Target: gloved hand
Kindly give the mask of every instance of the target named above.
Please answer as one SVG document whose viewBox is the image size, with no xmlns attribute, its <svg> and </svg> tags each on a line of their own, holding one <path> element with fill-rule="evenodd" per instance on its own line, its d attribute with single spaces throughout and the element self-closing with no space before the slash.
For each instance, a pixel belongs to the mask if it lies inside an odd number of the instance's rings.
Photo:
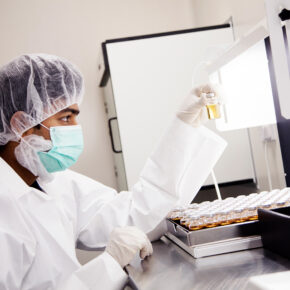
<svg viewBox="0 0 290 290">
<path fill-rule="evenodd" d="M 140 251 L 140 256 L 143 260 L 147 256 L 151 255 L 153 253 L 153 249 L 151 243 L 144 232 L 143 232 L 137 228 L 132 226 L 127 226 L 129 227 L 115 228 L 112 232 L 110 238 L 105 251 L 111 255 L 120 265 L 122 268 L 129 264 L 136 254 L 136 253 Z"/>
<path fill-rule="evenodd" d="M 194 127 L 198 127 L 203 123 L 208 120 L 206 108 L 206 105 L 213 104 L 221 103 L 222 101 L 219 92 L 220 89 L 216 86 L 209 84 L 208 85 L 200 86 L 192 90 L 189 95 L 187 99 L 187 104 L 185 104 L 181 110 L 177 113 L 177 117 L 186 123 Z"/>
</svg>

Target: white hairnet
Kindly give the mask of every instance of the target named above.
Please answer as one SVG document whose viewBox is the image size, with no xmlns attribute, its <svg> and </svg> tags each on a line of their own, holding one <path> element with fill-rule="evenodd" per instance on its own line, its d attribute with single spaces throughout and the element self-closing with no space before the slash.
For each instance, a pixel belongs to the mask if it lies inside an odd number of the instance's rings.
<svg viewBox="0 0 290 290">
<path fill-rule="evenodd" d="M 4 145 L 9 141 L 17 141 L 23 133 L 56 113 L 73 104 L 81 102 L 83 91 L 83 80 L 79 71 L 70 63 L 66 60 L 56 56 L 43 54 L 30 54 L 28 55 L 23 55 L 15 59 L 0 69 L 0 145 Z M 17 114 L 11 119 L 16 112 L 22 112 Z"/>
</svg>

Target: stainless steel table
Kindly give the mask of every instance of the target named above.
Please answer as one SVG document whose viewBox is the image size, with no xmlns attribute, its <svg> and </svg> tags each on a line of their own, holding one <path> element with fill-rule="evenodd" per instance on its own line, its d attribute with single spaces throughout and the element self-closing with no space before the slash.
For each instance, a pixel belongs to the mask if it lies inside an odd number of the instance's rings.
<svg viewBox="0 0 290 290">
<path fill-rule="evenodd" d="M 152 256 L 142 261 L 135 259 L 131 265 L 127 267 L 127 271 L 140 290 L 152 290 L 159 289 L 174 290 L 178 289 L 183 290 L 191 289 L 206 290 L 212 289 L 216 290 L 221 289 L 247 289 L 246 285 L 250 277 L 263 274 L 290 270 L 290 260 L 284 258 L 262 248 L 243 251 L 196 259 L 191 256 L 164 237 L 161 240 L 153 243 L 154 252 Z"/>
</svg>

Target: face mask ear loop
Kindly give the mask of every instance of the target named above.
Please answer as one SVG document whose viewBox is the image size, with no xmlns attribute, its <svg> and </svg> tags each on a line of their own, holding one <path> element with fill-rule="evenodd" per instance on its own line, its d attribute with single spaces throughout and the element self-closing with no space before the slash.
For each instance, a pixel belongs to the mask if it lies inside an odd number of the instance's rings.
<svg viewBox="0 0 290 290">
<path fill-rule="evenodd" d="M 42 126 L 45 128 L 50 131 L 50 128 L 47 127 L 41 123 L 38 124 Z"/>
<path fill-rule="evenodd" d="M 20 141 L 16 141 L 20 144 L 22 142 L 26 143 L 26 146 L 27 144 L 30 148 L 34 149 L 20 134 L 16 134 L 18 135 L 16 136 L 20 138 Z M 41 123 L 38 124 L 42 126 L 45 128 L 50 131 L 50 129 Z"/>
<path fill-rule="evenodd" d="M 23 142 L 31 148 L 34 149 L 22 136 L 18 135 L 18 136 L 20 139 L 20 141 L 16 141 L 19 143 L 20 146 L 21 142 Z"/>
</svg>

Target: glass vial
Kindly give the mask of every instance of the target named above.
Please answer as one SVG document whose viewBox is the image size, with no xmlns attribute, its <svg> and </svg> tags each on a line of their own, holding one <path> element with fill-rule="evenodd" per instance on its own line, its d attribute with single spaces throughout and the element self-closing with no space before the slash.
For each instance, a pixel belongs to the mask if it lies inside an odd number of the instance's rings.
<svg viewBox="0 0 290 290">
<path fill-rule="evenodd" d="M 217 100 L 214 93 L 205 93 L 206 97 L 210 102 L 211 103 L 206 106 L 207 110 L 208 117 L 211 121 L 213 119 L 217 119 L 221 117 L 220 109 L 220 105 Z"/>
</svg>

